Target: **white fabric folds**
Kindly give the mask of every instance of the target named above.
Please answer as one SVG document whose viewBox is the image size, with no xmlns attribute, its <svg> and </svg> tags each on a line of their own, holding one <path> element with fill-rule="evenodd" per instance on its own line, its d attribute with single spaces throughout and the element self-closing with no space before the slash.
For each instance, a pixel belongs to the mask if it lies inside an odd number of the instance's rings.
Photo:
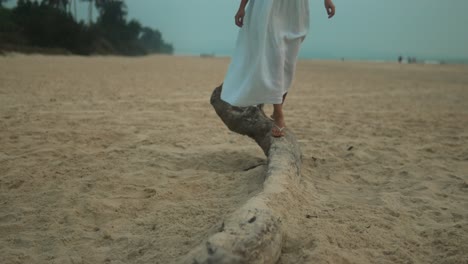
<svg viewBox="0 0 468 264">
<path fill-rule="evenodd" d="M 308 0 L 250 0 L 246 10 L 243 27 L 239 31 L 235 50 L 224 81 L 221 95 L 221 99 L 235 106 L 248 106 L 260 104 L 281 104 L 283 95 L 288 91 L 292 81 L 300 45 L 306 36 L 309 28 L 309 9 Z"/>
</svg>

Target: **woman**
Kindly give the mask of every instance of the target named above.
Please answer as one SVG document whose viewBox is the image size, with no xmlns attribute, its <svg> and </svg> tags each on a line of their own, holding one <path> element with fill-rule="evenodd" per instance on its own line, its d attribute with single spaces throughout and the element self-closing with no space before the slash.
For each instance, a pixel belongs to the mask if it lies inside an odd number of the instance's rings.
<svg viewBox="0 0 468 264">
<path fill-rule="evenodd" d="M 246 11 L 246 7 L 249 0 L 242 0 L 238 11 L 235 17 L 235 24 L 241 28 L 238 37 L 235 51 L 224 81 L 221 95 L 221 99 L 235 106 L 249 106 L 261 104 L 273 104 L 274 111 L 272 117 L 275 124 L 272 129 L 272 134 L 275 138 L 284 136 L 285 122 L 282 107 L 294 74 L 296 62 L 300 46 L 306 36 L 309 26 L 309 13 L 308 0 L 251 0 Z M 333 17 L 335 13 L 335 7 L 331 0 L 325 0 L 325 5 L 329 18 Z"/>
</svg>

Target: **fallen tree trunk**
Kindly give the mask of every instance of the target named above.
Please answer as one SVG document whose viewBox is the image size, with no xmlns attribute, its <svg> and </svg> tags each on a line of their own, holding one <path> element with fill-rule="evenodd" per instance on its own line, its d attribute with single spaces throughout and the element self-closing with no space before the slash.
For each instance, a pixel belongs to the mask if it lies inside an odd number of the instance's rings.
<svg viewBox="0 0 468 264">
<path fill-rule="evenodd" d="M 284 202 L 278 202 L 278 199 L 284 199 L 294 191 L 294 187 L 299 181 L 301 162 L 301 153 L 296 139 L 291 130 L 286 129 L 284 138 L 272 138 L 271 133 L 273 122 L 263 113 L 262 106 L 240 107 L 234 107 L 220 99 L 222 85 L 213 91 L 211 98 L 211 103 L 218 115 L 231 131 L 253 138 L 262 149 L 268 158 L 268 169 L 262 192 L 250 199 L 247 203 L 237 210 L 225 221 L 218 231 L 184 257 L 181 263 L 200 264 L 218 263 L 225 264 L 252 263 L 276 263 L 280 256 L 283 240 L 281 221 L 283 208 L 289 206 Z"/>
</svg>

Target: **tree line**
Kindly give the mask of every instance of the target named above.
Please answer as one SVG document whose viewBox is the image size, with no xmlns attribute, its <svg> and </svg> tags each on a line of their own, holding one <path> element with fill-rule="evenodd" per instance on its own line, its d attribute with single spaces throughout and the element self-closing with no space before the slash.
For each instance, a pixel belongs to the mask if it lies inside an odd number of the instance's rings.
<svg viewBox="0 0 468 264">
<path fill-rule="evenodd" d="M 30 50 L 59 51 L 82 55 L 99 54 L 142 55 L 153 53 L 160 53 L 173 54 L 173 46 L 165 42 L 160 31 L 144 26 L 137 20 L 127 20 L 127 8 L 124 0 L 80 0 L 89 4 L 88 21 L 78 21 L 76 14 L 76 0 L 44 0 L 40 1 L 26 0 L 18 0 L 16 6 L 10 9 L 4 7 L 5 0 L 0 0 L 0 51 L 26 51 Z M 93 22 L 93 6 L 98 11 L 97 19 Z"/>
</svg>

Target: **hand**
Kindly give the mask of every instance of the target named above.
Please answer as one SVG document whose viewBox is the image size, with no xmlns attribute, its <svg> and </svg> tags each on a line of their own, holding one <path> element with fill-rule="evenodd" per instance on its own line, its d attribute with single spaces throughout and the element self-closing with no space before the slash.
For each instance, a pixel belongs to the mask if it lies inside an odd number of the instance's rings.
<svg viewBox="0 0 468 264">
<path fill-rule="evenodd" d="M 235 16 L 235 23 L 238 27 L 242 27 L 243 26 L 243 22 L 245 14 L 245 9 L 241 8 L 240 8 Z"/>
<path fill-rule="evenodd" d="M 332 1 L 333 0 L 325 0 L 325 6 L 328 16 L 328 18 L 332 18 L 335 14 L 335 7 Z"/>
</svg>

